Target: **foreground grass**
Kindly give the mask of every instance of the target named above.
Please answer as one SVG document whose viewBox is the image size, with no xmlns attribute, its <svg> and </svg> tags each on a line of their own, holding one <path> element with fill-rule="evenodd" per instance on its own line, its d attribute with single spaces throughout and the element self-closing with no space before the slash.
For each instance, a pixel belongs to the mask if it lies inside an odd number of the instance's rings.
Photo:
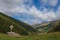
<svg viewBox="0 0 60 40">
<path fill-rule="evenodd" d="M 54 32 L 56 33 L 51 33 L 38 35 L 34 35 L 26 36 L 14 37 L 8 36 L 4 34 L 0 34 L 0 40 L 60 40 L 60 32 Z"/>
</svg>

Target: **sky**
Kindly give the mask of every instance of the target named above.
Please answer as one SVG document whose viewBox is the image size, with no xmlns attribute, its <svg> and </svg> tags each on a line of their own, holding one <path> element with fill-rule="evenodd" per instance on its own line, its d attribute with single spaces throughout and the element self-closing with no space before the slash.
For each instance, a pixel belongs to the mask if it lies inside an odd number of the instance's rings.
<svg viewBox="0 0 60 40">
<path fill-rule="evenodd" d="M 34 24 L 38 24 L 44 22 L 53 21 L 59 19 L 60 19 L 60 0 L 0 0 L 0 12 L 4 12 L 3 13 L 12 17 L 18 20 L 22 21 L 31 25 Z"/>
</svg>

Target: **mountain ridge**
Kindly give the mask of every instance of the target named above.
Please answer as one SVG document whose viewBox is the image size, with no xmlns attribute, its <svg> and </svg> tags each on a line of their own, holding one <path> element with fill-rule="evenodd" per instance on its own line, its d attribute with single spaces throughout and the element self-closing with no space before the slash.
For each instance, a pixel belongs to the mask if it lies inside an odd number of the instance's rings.
<svg viewBox="0 0 60 40">
<path fill-rule="evenodd" d="M 34 28 L 41 32 L 53 32 L 60 31 L 60 18 L 59 20 L 53 21 L 48 22 L 39 24 L 35 25 L 38 27 Z M 59 30 L 58 31 L 58 29 L 59 29 Z"/>
</svg>

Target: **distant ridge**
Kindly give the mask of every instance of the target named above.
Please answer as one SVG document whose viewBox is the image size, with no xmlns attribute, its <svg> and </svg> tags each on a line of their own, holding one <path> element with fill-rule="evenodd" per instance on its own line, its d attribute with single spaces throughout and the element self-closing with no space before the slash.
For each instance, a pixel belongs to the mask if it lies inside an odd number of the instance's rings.
<svg viewBox="0 0 60 40">
<path fill-rule="evenodd" d="M 36 26 L 35 30 L 36 29 L 40 32 L 60 32 L 60 19 L 58 20 L 48 22 L 40 23 L 42 24 L 38 24 L 34 25 Z"/>
</svg>

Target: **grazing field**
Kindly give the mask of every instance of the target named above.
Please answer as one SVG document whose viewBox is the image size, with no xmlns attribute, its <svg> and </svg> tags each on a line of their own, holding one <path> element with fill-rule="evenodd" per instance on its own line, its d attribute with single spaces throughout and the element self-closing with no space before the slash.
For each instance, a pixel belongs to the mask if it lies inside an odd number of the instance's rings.
<svg viewBox="0 0 60 40">
<path fill-rule="evenodd" d="M 32 35 L 26 36 L 14 37 L 9 36 L 4 34 L 0 34 L 0 40 L 60 40 L 60 32 L 56 32 L 52 33 L 44 34 L 38 35 L 34 35 L 36 34 Z"/>
</svg>

